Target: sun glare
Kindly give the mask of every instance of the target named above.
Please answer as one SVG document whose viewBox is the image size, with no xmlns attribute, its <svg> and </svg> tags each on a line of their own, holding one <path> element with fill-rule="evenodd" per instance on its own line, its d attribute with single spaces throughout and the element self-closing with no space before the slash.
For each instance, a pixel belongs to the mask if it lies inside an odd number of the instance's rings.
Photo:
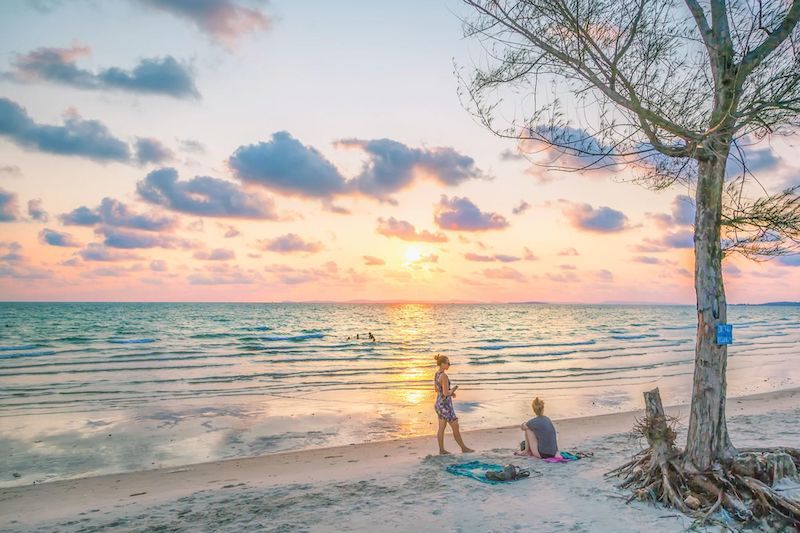
<svg viewBox="0 0 800 533">
<path fill-rule="evenodd" d="M 405 264 L 408 265 L 416 262 L 420 260 L 422 256 L 422 253 L 419 247 L 415 246 L 412 246 L 407 248 L 404 254 L 405 260 Z"/>
</svg>

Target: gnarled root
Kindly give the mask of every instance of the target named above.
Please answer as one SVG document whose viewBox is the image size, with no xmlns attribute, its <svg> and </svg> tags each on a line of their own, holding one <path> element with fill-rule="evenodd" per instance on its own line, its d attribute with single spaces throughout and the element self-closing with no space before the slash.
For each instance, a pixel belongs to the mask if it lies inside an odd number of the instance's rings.
<svg viewBox="0 0 800 533">
<path fill-rule="evenodd" d="M 731 463 L 723 465 L 718 463 L 708 472 L 695 472 L 686 467 L 682 452 L 675 447 L 674 420 L 665 416 L 657 389 L 644 394 L 647 411 L 645 419 L 638 421 L 633 431 L 647 440 L 649 447 L 636 454 L 629 462 L 611 471 L 606 475 L 623 478 L 618 487 L 632 491 L 628 501 L 635 499 L 665 504 L 703 522 L 714 520 L 714 516 L 721 508 L 737 521 L 777 529 L 800 528 L 800 500 L 789 498 L 774 488 L 776 483 L 786 479 L 800 483 L 800 451 L 793 448 L 758 448 L 742 449 Z"/>
</svg>

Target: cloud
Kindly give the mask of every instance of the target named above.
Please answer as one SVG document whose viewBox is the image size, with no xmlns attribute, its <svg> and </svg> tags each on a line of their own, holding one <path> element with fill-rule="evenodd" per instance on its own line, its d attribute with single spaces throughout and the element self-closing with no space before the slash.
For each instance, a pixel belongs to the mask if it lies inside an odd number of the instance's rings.
<svg viewBox="0 0 800 533">
<path fill-rule="evenodd" d="M 385 265 L 385 260 L 376 257 L 365 255 L 364 257 L 363 255 L 364 263 L 365 265 L 370 266 L 378 266 Z"/>
<path fill-rule="evenodd" d="M 43 222 L 47 222 L 49 219 L 49 214 L 42 208 L 42 199 L 33 199 L 28 201 L 27 208 L 28 206 L 28 214 L 32 220 Z"/>
<path fill-rule="evenodd" d="M 19 166 L 13 165 L 2 165 L 0 168 L 0 176 L 18 177 L 22 177 L 22 172 Z"/>
<path fill-rule="evenodd" d="M 159 215 L 154 213 L 144 214 L 135 213 L 127 206 L 118 200 L 105 197 L 97 208 L 91 209 L 83 205 L 68 213 L 58 216 L 62 223 L 66 225 L 88 226 L 101 225 L 148 231 L 160 231 L 169 230 L 175 227 L 177 220 L 173 217 Z"/>
<path fill-rule="evenodd" d="M 378 218 L 377 233 L 389 237 L 394 237 L 405 241 L 418 242 L 448 242 L 448 237 L 439 232 L 434 234 L 426 230 L 418 232 L 412 224 L 406 221 L 400 220 L 391 217 L 388 219 Z"/>
<path fill-rule="evenodd" d="M 212 252 L 202 251 L 198 251 L 194 253 L 193 257 L 198 260 L 215 261 L 225 261 L 235 259 L 235 254 L 233 250 L 226 249 L 222 249 L 218 248 L 211 251 Z"/>
<path fill-rule="evenodd" d="M 0 242 L 0 257 L 0 261 L 11 262 L 19 262 L 23 260 L 23 256 L 21 254 L 22 246 L 17 242 Z"/>
<path fill-rule="evenodd" d="M 128 260 L 133 259 L 139 259 L 139 257 L 134 254 L 127 252 L 121 252 L 109 249 L 105 246 L 97 243 L 90 243 L 83 249 L 78 252 L 78 255 L 86 261 L 99 262 L 111 262 Z"/>
<path fill-rule="evenodd" d="M 670 248 L 680 248 L 689 249 L 694 248 L 694 233 L 691 231 L 680 231 L 678 232 L 670 233 L 664 236 L 662 240 L 662 244 Z"/>
<path fill-rule="evenodd" d="M 135 145 L 136 147 L 136 160 L 141 166 L 149 163 L 160 164 L 171 160 L 175 157 L 172 151 L 157 140 L 152 138 L 137 138 Z"/>
<path fill-rule="evenodd" d="M 782 266 L 800 267 L 800 254 L 781 256 L 776 258 L 777 263 Z"/>
<path fill-rule="evenodd" d="M 199 98 L 199 93 L 195 85 L 193 75 L 189 67 L 180 63 L 174 58 L 170 56 L 142 59 L 131 71 L 115 67 L 103 69 L 95 73 L 78 67 L 76 63 L 80 57 L 90 55 L 90 48 L 75 45 L 70 48 L 39 48 L 23 55 L 17 55 L 14 65 L 14 70 L 7 75 L 15 80 L 22 82 L 43 81 L 65 85 L 80 89 L 115 89 L 137 93 L 145 93 L 166 95 L 178 98 Z"/>
<path fill-rule="evenodd" d="M 256 283 L 260 281 L 260 277 L 251 273 L 233 270 L 229 272 L 199 273 L 192 274 L 187 277 L 187 281 L 193 285 L 247 285 Z"/>
<path fill-rule="evenodd" d="M 154 272 L 166 272 L 168 269 L 166 261 L 162 260 L 152 260 L 149 266 L 150 270 Z"/>
<path fill-rule="evenodd" d="M 551 281 L 559 283 L 574 283 L 579 281 L 578 276 L 574 272 L 570 271 L 565 272 L 556 274 L 548 273 L 544 276 Z"/>
<path fill-rule="evenodd" d="M 574 248 L 568 248 L 560 251 L 558 253 L 559 256 L 576 256 L 580 255 L 578 251 Z"/>
<path fill-rule="evenodd" d="M 607 282 L 613 281 L 614 277 L 613 273 L 611 271 L 604 269 L 600 269 L 602 270 L 595 271 L 594 276 L 598 281 Z"/>
<path fill-rule="evenodd" d="M 275 264 L 264 267 L 264 271 L 272 274 L 276 282 L 288 285 L 295 285 L 314 282 L 321 282 L 326 281 L 349 286 L 366 282 L 370 280 L 368 276 L 351 268 L 344 271 L 340 270 L 337 264 L 331 260 L 318 267 L 300 269 L 285 265 Z M 389 276 L 389 272 L 384 275 Z"/>
<path fill-rule="evenodd" d="M 466 253 L 464 256 L 466 260 L 470 261 L 479 262 L 500 262 L 507 263 L 519 261 L 521 259 L 520 257 L 503 254 L 485 255 L 478 254 L 474 253 Z"/>
<path fill-rule="evenodd" d="M 139 0 L 144 4 L 167 12 L 190 21 L 200 30 L 229 47 L 233 47 L 241 37 L 247 34 L 266 30 L 271 27 L 271 19 L 261 11 L 240 5 L 236 0 L 202 0 L 198 1 L 176 0 Z"/>
<path fill-rule="evenodd" d="M 135 249 L 163 248 L 168 249 L 180 248 L 185 249 L 195 247 L 192 243 L 184 239 L 180 239 L 169 235 L 165 235 L 154 232 L 136 231 L 131 231 L 124 229 L 115 228 L 110 226 L 100 226 L 95 232 L 104 237 L 103 244 L 110 248 Z"/>
<path fill-rule="evenodd" d="M 251 191 L 246 192 L 234 183 L 206 176 L 198 176 L 186 181 L 179 181 L 177 172 L 174 168 L 166 167 L 151 172 L 137 184 L 137 190 L 140 197 L 150 203 L 163 206 L 175 211 L 203 216 L 275 220 L 279 218 L 275 212 L 274 202 L 270 199 Z"/>
<path fill-rule="evenodd" d="M 19 220 L 20 216 L 19 211 L 17 194 L 0 188 L 0 222 L 11 222 Z"/>
<path fill-rule="evenodd" d="M 39 234 L 40 241 L 51 246 L 62 247 L 79 247 L 80 245 L 73 237 L 71 234 L 45 228 Z"/>
<path fill-rule="evenodd" d="M 442 185 L 455 186 L 467 180 L 485 178 L 484 174 L 475 165 L 475 161 L 470 157 L 459 153 L 448 147 L 427 149 L 412 148 L 391 139 L 362 140 L 356 139 L 344 139 L 337 142 L 337 146 L 360 148 L 369 156 L 362 169 L 361 173 L 353 179 L 352 185 L 363 194 L 379 198 L 384 198 L 411 185 L 418 173 L 425 174 Z"/>
<path fill-rule="evenodd" d="M 322 250 L 324 246 L 319 242 L 314 242 L 306 241 L 298 235 L 290 233 L 270 240 L 259 241 L 260 248 L 266 251 L 270 251 L 280 253 L 288 253 L 301 252 L 316 253 Z"/>
<path fill-rule="evenodd" d="M 657 225 L 663 229 L 668 229 L 677 226 L 690 226 L 694 224 L 695 211 L 695 207 L 693 199 L 686 195 L 678 195 L 672 201 L 670 214 L 660 213 L 652 214 L 648 213 L 649 216 L 654 219 Z"/>
<path fill-rule="evenodd" d="M 47 279 L 52 277 L 52 271 L 29 265 L 23 265 L 19 266 L 13 265 L 0 265 L 0 278 L 6 278 L 24 280 L 32 280 Z"/>
<path fill-rule="evenodd" d="M 520 139 L 517 150 L 535 165 L 525 172 L 544 184 L 553 180 L 552 172 L 547 170 L 574 171 L 589 168 L 593 168 L 595 174 L 600 175 L 600 169 L 604 169 L 605 173 L 618 171 L 620 166 L 613 147 L 604 145 L 601 140 L 584 129 L 546 125 L 539 125 L 522 132 L 521 136 L 533 138 Z M 556 143 L 560 148 L 551 145 Z"/>
<path fill-rule="evenodd" d="M 158 94 L 171 96 L 177 98 L 200 98 L 200 94 L 195 85 L 192 73 L 189 68 L 170 56 L 159 58 L 143 59 L 130 71 L 112 67 L 99 73 L 98 78 L 105 86 L 133 92 Z"/>
<path fill-rule="evenodd" d="M 527 211 L 532 207 L 529 203 L 523 200 L 521 200 L 518 205 L 513 208 L 512 211 L 513 214 L 516 215 L 522 214 Z"/>
<path fill-rule="evenodd" d="M 259 184 L 276 191 L 286 194 L 317 198 L 326 198 L 345 193 L 347 188 L 346 181 L 335 166 L 331 163 L 315 148 L 304 145 L 284 130 L 273 134 L 270 141 L 239 147 L 229 159 L 228 163 L 236 177 L 246 182 Z"/>
<path fill-rule="evenodd" d="M 249 183 L 254 183 L 284 194 L 325 200 L 330 210 L 342 209 L 329 203 L 335 196 L 361 194 L 384 201 L 394 202 L 389 195 L 410 186 L 418 176 L 427 176 L 444 185 L 457 185 L 468 179 L 486 177 L 476 167 L 473 159 L 448 148 L 419 149 L 388 139 L 368 140 L 348 139 L 337 141 L 335 146 L 360 149 L 368 156 L 359 175 L 347 180 L 333 164 L 314 147 L 304 145 L 285 130 L 273 134 L 269 141 L 239 147 L 227 162 L 237 178 Z"/>
<path fill-rule="evenodd" d="M 442 194 L 433 219 L 440 228 L 455 231 L 483 231 L 504 229 L 509 226 L 508 221 L 500 214 L 483 212 L 467 198 L 455 197 L 451 199 Z"/>
<path fill-rule="evenodd" d="M 242 234 L 235 226 L 231 225 L 227 225 L 218 223 L 218 227 L 225 230 L 224 238 L 234 238 Z"/>
<path fill-rule="evenodd" d="M 105 125 L 98 121 L 90 120 L 83 120 L 79 117 L 71 115 L 66 118 L 63 126 L 43 125 L 37 124 L 30 118 L 25 109 L 7 98 L 0 98 L 0 136 L 6 136 L 21 147 L 54 154 L 86 157 L 99 162 L 107 162 L 111 161 L 126 162 L 131 158 L 128 145 L 111 134 Z"/>
<path fill-rule="evenodd" d="M 505 280 L 513 280 L 519 282 L 525 282 L 526 278 L 525 275 L 513 268 L 504 266 L 496 269 L 485 269 L 483 272 L 485 277 L 490 279 Z"/>
<path fill-rule="evenodd" d="M 523 259 L 527 261 L 535 261 L 539 258 L 535 255 L 533 253 L 528 247 L 524 247 L 524 254 Z"/>
<path fill-rule="evenodd" d="M 560 201 L 567 205 L 563 208 L 563 212 L 574 227 L 581 230 L 600 233 L 613 233 L 623 231 L 630 228 L 627 216 L 620 211 L 605 206 L 601 207 L 595 208 L 588 204 L 579 204 L 562 200 Z"/>
<path fill-rule="evenodd" d="M 205 146 L 200 142 L 194 139 L 177 139 L 179 146 L 179 150 L 188 153 L 202 154 L 206 152 Z"/>
</svg>

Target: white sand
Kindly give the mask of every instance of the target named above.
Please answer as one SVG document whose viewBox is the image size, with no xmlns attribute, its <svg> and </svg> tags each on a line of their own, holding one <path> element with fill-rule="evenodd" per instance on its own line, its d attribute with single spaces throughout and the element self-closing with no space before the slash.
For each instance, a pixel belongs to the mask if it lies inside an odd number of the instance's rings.
<svg viewBox="0 0 800 533">
<path fill-rule="evenodd" d="M 627 434 L 638 411 L 556 421 L 562 450 L 594 450 L 595 457 L 567 464 L 551 464 L 512 456 L 512 450 L 522 437 L 517 427 L 465 432 L 465 440 L 477 453 L 444 457 L 428 455 L 437 451 L 434 436 L 196 464 L 190 466 L 62 481 L 0 490 L 0 530 L 94 531 L 110 527 L 120 530 L 145 529 L 239 531 L 256 529 L 280 531 L 376 530 L 421 531 L 490 531 L 531 530 L 535 525 L 547 531 L 682 531 L 691 521 L 671 511 L 637 503 L 627 505 L 612 481 L 602 476 L 640 448 Z M 728 416 L 734 443 L 741 446 L 800 445 L 800 388 L 728 400 Z M 532 478 L 501 486 L 488 485 L 446 473 L 445 465 L 465 460 L 522 464 L 532 469 Z M 688 422 L 687 406 L 668 407 L 668 412 Z M 448 432 L 448 449 L 458 450 Z"/>
</svg>

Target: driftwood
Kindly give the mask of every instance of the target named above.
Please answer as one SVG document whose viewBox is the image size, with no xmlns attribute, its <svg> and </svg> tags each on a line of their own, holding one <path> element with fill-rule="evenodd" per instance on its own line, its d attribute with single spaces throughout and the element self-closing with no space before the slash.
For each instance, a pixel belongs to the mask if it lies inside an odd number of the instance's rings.
<svg viewBox="0 0 800 533">
<path fill-rule="evenodd" d="M 770 528 L 800 528 L 800 501 L 788 498 L 774 489 L 775 484 L 786 478 L 797 481 L 800 467 L 800 450 L 792 448 L 742 448 L 729 464 L 714 463 L 708 471 L 698 472 L 686 459 L 684 452 L 676 447 L 676 420 L 665 414 L 658 388 L 644 393 L 645 405 L 645 417 L 637 421 L 633 432 L 646 440 L 648 445 L 627 463 L 611 471 L 606 475 L 623 478 L 618 487 L 632 491 L 628 501 L 635 499 L 660 503 L 678 510 L 702 523 L 714 520 L 721 509 L 743 525 L 755 525 Z"/>
</svg>

